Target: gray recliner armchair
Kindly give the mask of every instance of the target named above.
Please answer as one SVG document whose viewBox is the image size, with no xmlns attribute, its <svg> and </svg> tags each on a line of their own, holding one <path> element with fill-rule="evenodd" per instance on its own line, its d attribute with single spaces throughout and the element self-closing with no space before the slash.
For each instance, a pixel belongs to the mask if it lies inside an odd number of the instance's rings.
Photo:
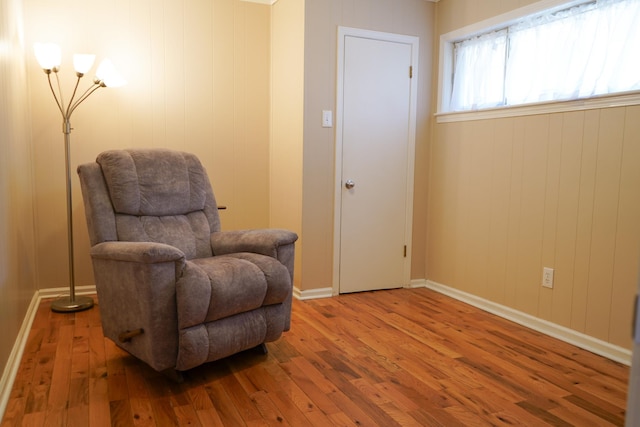
<svg viewBox="0 0 640 427">
<path fill-rule="evenodd" d="M 158 371 L 180 375 L 181 371 L 249 349 L 277 339 L 290 327 L 295 233 L 278 229 L 221 231 L 217 204 L 206 172 L 197 157 L 192 154 L 163 149 L 132 149 L 102 152 L 94 162 L 78 166 L 91 246 L 91 255 L 104 335 L 128 352 Z"/>
</svg>

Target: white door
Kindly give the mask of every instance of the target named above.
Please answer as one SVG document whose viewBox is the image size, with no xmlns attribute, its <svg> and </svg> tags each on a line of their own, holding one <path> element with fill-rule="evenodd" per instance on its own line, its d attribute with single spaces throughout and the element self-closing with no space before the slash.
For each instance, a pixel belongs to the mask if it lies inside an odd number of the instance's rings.
<svg viewBox="0 0 640 427">
<path fill-rule="evenodd" d="M 417 61 L 417 38 L 413 37 L 344 28 L 339 28 L 338 101 L 336 131 L 336 252 L 336 273 L 339 293 L 402 287 L 410 283 L 411 222 L 412 216 L 414 149 L 415 145 L 415 104 Z"/>
</svg>

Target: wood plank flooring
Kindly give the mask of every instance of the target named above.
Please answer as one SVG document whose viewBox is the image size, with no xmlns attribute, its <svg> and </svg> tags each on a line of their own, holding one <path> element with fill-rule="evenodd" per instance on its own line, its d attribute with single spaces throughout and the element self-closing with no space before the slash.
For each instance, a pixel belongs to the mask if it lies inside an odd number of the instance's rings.
<svg viewBox="0 0 640 427">
<path fill-rule="evenodd" d="M 268 344 L 268 356 L 249 351 L 187 371 L 184 384 L 173 383 L 123 351 L 102 336 L 98 305 L 90 310 L 73 314 L 52 313 L 47 302 L 43 302 L 35 319 L 1 427 L 16 426 L 285 426 L 480 426 L 513 425 L 594 426 L 623 425 L 629 368 L 425 289 L 400 289 L 344 295 L 327 299 L 293 302 L 292 329 L 276 342 Z"/>
</svg>

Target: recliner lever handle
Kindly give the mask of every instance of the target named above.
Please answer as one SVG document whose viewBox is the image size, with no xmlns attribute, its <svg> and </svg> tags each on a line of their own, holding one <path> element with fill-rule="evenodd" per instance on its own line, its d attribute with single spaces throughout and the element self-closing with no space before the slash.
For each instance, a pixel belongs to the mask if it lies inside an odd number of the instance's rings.
<svg viewBox="0 0 640 427">
<path fill-rule="evenodd" d="M 144 333 L 144 332 L 143 328 L 139 328 L 131 331 L 126 331 L 119 334 L 118 337 L 119 341 L 124 343 L 126 342 L 130 342 L 132 338 L 133 338 Z"/>
</svg>

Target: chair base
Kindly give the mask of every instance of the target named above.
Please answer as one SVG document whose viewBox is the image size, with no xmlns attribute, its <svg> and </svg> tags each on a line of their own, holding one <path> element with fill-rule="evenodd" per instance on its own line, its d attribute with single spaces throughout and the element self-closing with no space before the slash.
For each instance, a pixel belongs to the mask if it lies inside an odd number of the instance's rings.
<svg viewBox="0 0 640 427">
<path fill-rule="evenodd" d="M 253 348 L 258 353 L 262 355 L 264 355 L 268 354 L 268 349 L 266 345 L 266 343 L 263 343 Z"/>
<path fill-rule="evenodd" d="M 168 369 L 161 371 L 161 374 L 168 379 L 176 383 L 180 384 L 184 382 L 184 376 L 182 372 L 174 369 Z"/>
<path fill-rule="evenodd" d="M 169 368 L 160 372 L 164 377 L 174 382 L 179 384 L 184 382 L 185 378 L 183 373 L 184 372 Z M 261 355 L 265 355 L 268 354 L 268 349 L 265 342 L 249 350 L 251 350 Z"/>
</svg>

